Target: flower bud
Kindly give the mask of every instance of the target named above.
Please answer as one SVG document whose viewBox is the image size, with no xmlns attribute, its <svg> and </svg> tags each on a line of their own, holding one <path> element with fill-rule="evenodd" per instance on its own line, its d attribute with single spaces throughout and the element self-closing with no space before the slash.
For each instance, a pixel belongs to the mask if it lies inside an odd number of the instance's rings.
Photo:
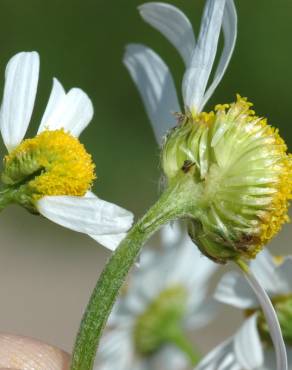
<svg viewBox="0 0 292 370">
<path fill-rule="evenodd" d="M 216 106 L 214 112 L 183 116 L 178 126 L 172 130 L 166 138 L 162 152 L 162 167 L 169 182 L 174 182 L 177 178 L 188 175 L 193 183 L 201 187 L 200 200 L 196 203 L 201 211 L 191 215 L 189 230 L 190 235 L 204 254 L 219 263 L 223 263 L 230 259 L 247 258 L 254 258 L 263 247 L 280 229 L 283 223 L 288 222 L 288 205 L 292 192 L 292 159 L 291 154 L 287 154 L 287 148 L 283 140 L 278 134 L 278 130 L 268 125 L 266 119 L 257 117 L 251 108 L 252 104 L 245 99 L 237 95 L 237 101 L 229 105 Z"/>
</svg>

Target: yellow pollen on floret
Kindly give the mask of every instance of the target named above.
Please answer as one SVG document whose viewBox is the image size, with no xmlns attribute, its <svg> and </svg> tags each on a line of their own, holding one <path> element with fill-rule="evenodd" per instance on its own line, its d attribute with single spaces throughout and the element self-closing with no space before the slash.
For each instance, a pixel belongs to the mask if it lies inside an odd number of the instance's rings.
<svg viewBox="0 0 292 370">
<path fill-rule="evenodd" d="M 247 98 L 248 97 L 243 97 L 239 94 L 236 94 L 236 102 L 230 105 L 231 106 L 235 106 L 237 107 L 249 117 L 247 117 L 248 119 L 246 120 L 254 119 L 255 113 L 255 111 L 250 107 L 253 107 L 253 103 L 249 102 Z"/>
<path fill-rule="evenodd" d="M 284 261 L 285 260 L 283 256 L 279 255 L 280 256 L 273 256 L 273 262 L 278 266 L 280 266 Z"/>
<path fill-rule="evenodd" d="M 265 216 L 260 218 L 260 232 L 258 236 L 259 238 L 257 245 L 253 252 L 253 257 L 279 232 L 283 224 L 289 221 L 288 210 L 289 202 L 292 198 L 292 155 L 287 153 L 287 147 L 284 141 L 279 134 L 279 130 L 269 125 L 267 119 L 256 117 L 254 110 L 250 109 L 253 105 L 251 102 L 237 94 L 237 102 L 230 105 L 233 109 L 237 109 L 246 115 L 246 123 L 251 122 L 256 120 L 256 124 L 254 127 L 255 133 L 260 128 L 264 129 L 263 136 L 271 139 L 271 144 L 275 153 L 279 159 L 276 164 L 272 165 L 267 171 L 267 176 L 270 173 L 277 173 L 277 180 L 270 185 L 266 184 L 277 190 L 271 195 L 271 202 L 267 209 Z"/>
<path fill-rule="evenodd" d="M 212 111 L 208 112 L 202 112 L 198 114 L 194 117 L 194 121 L 207 126 L 210 127 L 214 122 L 216 117 L 214 112 Z"/>
<path fill-rule="evenodd" d="M 33 168 L 34 170 L 27 182 L 27 186 L 31 191 L 34 199 L 38 199 L 46 195 L 52 196 L 57 195 L 83 196 L 90 188 L 95 177 L 95 166 L 90 155 L 76 137 L 75 137 L 61 129 L 53 131 L 45 130 L 34 138 L 25 140 L 5 158 L 5 168 L 12 169 L 17 168 L 20 173 L 25 171 L 28 172 L 27 168 Z"/>
<path fill-rule="evenodd" d="M 261 227 L 261 233 L 260 237 L 261 241 L 261 245 L 263 246 L 273 238 L 280 230 L 283 224 L 289 222 L 288 210 L 289 202 L 292 198 L 292 156 L 291 154 L 287 156 L 283 154 L 283 158 L 280 165 L 282 168 L 281 175 L 279 176 L 279 180 L 276 185 L 277 189 L 272 198 L 270 209 L 266 216 L 263 220 Z"/>
<path fill-rule="evenodd" d="M 271 139 L 271 144 L 275 153 L 273 154 L 278 156 L 279 160 L 267 170 L 267 174 L 272 173 L 277 174 L 277 180 L 273 182 L 270 186 L 276 190 L 271 196 L 271 202 L 267 209 L 265 216 L 260 219 L 260 230 L 258 246 L 254 250 L 254 256 L 279 232 L 283 224 L 289 221 L 288 210 L 289 202 L 292 198 L 292 155 L 287 153 L 287 147 L 284 141 L 279 134 L 279 130 L 269 125 L 267 119 L 255 117 L 255 112 L 249 108 L 254 105 L 248 101 L 247 98 L 243 98 L 239 95 L 237 95 L 237 101 L 234 105 L 240 105 L 247 116 L 247 123 L 258 119 L 254 129 L 256 132 L 260 128 L 264 129 L 263 137 L 264 136 Z"/>
<path fill-rule="evenodd" d="M 226 111 L 228 108 L 229 110 L 230 104 L 218 104 L 215 106 L 215 110 L 216 112 L 221 111 Z"/>
<path fill-rule="evenodd" d="M 282 168 L 278 176 L 278 181 L 272 184 L 277 191 L 273 194 L 269 210 L 261 221 L 260 246 L 261 247 L 268 243 L 280 230 L 283 224 L 289 221 L 288 210 L 289 202 L 292 198 L 292 155 L 287 153 L 287 147 L 284 141 L 279 134 L 279 130 L 267 124 L 267 119 L 263 119 L 258 122 L 258 124 L 265 128 L 265 136 L 273 138 L 273 145 L 276 149 L 279 160 L 274 166 L 271 166 L 270 171 L 277 170 L 277 168 Z M 278 173 L 280 171 L 274 171 Z"/>
</svg>

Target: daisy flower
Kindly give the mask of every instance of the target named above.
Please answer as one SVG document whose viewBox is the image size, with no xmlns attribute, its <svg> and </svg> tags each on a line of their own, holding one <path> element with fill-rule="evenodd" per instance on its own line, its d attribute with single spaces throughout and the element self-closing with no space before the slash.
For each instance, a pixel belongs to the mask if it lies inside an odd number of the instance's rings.
<svg viewBox="0 0 292 370">
<path fill-rule="evenodd" d="M 115 305 L 109 321 L 106 333 L 102 339 L 96 359 L 94 369 L 99 370 L 126 370 L 161 369 L 176 370 L 185 369 L 191 363 L 197 362 L 198 358 L 186 337 L 187 332 L 190 328 L 195 329 L 200 328 L 210 321 L 214 314 L 214 301 L 207 298 L 207 281 L 216 269 L 216 265 L 200 254 L 193 246 L 190 240 L 176 223 L 174 227 L 167 226 L 161 230 L 161 245 L 166 246 L 162 251 L 148 249 L 142 252 L 140 268 L 134 271 L 123 293 Z"/>
<path fill-rule="evenodd" d="M 6 67 L 4 93 L 0 113 L 0 127 L 3 140 L 8 152 L 4 159 L 4 166 L 1 176 L 2 187 L 0 191 L 0 210 L 10 203 L 18 203 L 33 213 L 40 214 L 53 221 L 63 226 L 76 231 L 86 233 L 108 248 L 113 249 L 117 246 L 131 225 L 133 217 L 131 213 L 113 204 L 100 199 L 89 190 L 95 177 L 95 168 L 91 157 L 77 138 L 87 126 L 93 117 L 93 106 L 88 96 L 80 88 L 73 88 L 66 93 L 60 82 L 54 78 L 52 90 L 36 136 L 29 139 L 24 139 L 32 114 L 36 96 L 39 74 L 39 55 L 35 52 L 21 52 L 12 57 Z"/>
<path fill-rule="evenodd" d="M 241 327 L 234 336 L 228 339 L 218 346 L 206 356 L 195 370 L 272 370 L 276 369 L 276 360 L 275 353 L 272 348 L 269 335 L 269 331 L 256 297 L 254 293 L 247 284 L 244 278 L 236 272 L 230 272 L 224 275 L 217 288 L 215 295 L 215 299 L 219 301 L 233 306 L 242 310 L 246 314 L 246 319 Z M 291 329 L 292 313 L 292 257 L 290 256 L 281 259 L 272 257 L 268 251 L 264 250 L 251 264 L 250 268 L 260 281 L 270 297 L 273 303 L 280 322 L 286 346 L 288 357 L 289 369 L 292 369 L 292 333 Z"/>
<path fill-rule="evenodd" d="M 125 55 L 124 62 L 139 90 L 156 135 L 162 146 L 161 157 L 161 165 L 168 184 L 166 191 L 176 193 L 174 201 L 178 210 L 181 206 L 181 214 L 189 220 L 188 231 L 191 237 L 205 255 L 219 263 L 234 261 L 245 271 L 246 277 L 263 305 L 271 329 L 271 333 L 278 355 L 278 368 L 285 369 L 285 356 L 284 345 L 275 313 L 263 289 L 248 270 L 245 261 L 254 258 L 288 220 L 288 208 L 292 193 L 292 157 L 287 152 L 287 147 L 276 129 L 269 125 L 265 119 L 256 116 L 251 103 L 238 95 L 234 103 L 217 105 L 212 112 L 203 112 L 204 107 L 220 81 L 230 60 L 236 40 L 237 20 L 235 7 L 232 0 L 207 0 L 205 7 L 198 39 L 195 38 L 190 22 L 182 12 L 171 5 L 160 3 L 147 3 L 138 8 L 144 20 L 157 29 L 174 45 L 184 60 L 186 68 L 182 83 L 182 91 L 184 110 L 180 109 L 174 83 L 168 68 L 158 55 L 150 49 L 140 45 L 130 45 Z M 217 51 L 221 27 L 224 34 L 224 46 L 212 81 L 210 78 Z M 171 118 L 171 112 L 183 112 L 176 115 Z"/>
</svg>

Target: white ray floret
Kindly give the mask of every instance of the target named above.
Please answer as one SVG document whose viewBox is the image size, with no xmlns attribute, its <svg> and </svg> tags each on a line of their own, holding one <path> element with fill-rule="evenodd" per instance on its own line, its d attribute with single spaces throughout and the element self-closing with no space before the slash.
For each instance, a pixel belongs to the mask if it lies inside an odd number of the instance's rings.
<svg viewBox="0 0 292 370">
<path fill-rule="evenodd" d="M 161 144 L 162 138 L 169 129 L 175 125 L 176 120 L 172 112 L 179 112 L 180 108 L 173 79 L 167 66 L 162 60 L 154 51 L 139 44 L 132 44 L 127 46 L 126 53 L 124 57 L 124 63 L 128 69 L 140 93 L 144 103 L 146 111 L 149 117 L 157 141 Z"/>
<path fill-rule="evenodd" d="M 34 52 L 29 53 L 21 52 L 10 59 L 7 65 L 5 73 L 5 85 L 3 99 L 0 112 L 0 122 L 1 132 L 4 142 L 9 152 L 13 149 L 21 142 L 24 137 L 32 115 L 37 89 L 39 74 L 39 57 L 38 53 Z"/>
<path fill-rule="evenodd" d="M 191 23 L 184 13 L 174 6 L 169 4 L 157 2 L 151 2 L 144 4 L 139 7 L 140 14 L 144 20 L 164 35 L 173 45 L 181 56 L 185 63 L 186 69 L 183 81 L 182 88 L 185 109 L 194 114 L 200 113 L 215 90 L 222 78 L 230 61 L 234 48 L 237 34 L 237 16 L 233 0 L 208 0 L 206 3 L 199 36 L 196 41 Z M 124 63 L 127 67 L 140 93 L 156 136 L 157 141 L 161 144 L 163 137 L 171 127 L 175 126 L 175 119 L 169 116 L 174 112 L 180 111 L 172 76 L 168 68 L 157 54 L 152 51 L 153 58 L 149 58 L 150 49 L 139 44 L 139 58 L 137 58 L 135 47 L 128 47 L 124 57 Z M 212 81 L 209 81 L 217 51 L 219 36 L 223 27 L 224 41 L 224 47 Z"/>
<path fill-rule="evenodd" d="M 74 136 L 78 137 L 90 122 L 93 116 L 93 107 L 91 102 L 86 93 L 84 93 L 80 88 L 72 88 L 67 94 L 58 80 L 54 77 L 53 82 L 53 86 L 47 107 L 38 130 L 38 133 L 42 132 L 44 129 L 55 130 L 60 128 L 60 122 L 65 131 L 69 132 Z"/>
<path fill-rule="evenodd" d="M 142 5 L 138 8 L 142 18 L 153 27 L 159 31 L 170 41 L 180 54 L 186 65 L 188 65 L 191 59 L 192 54 L 195 47 L 195 35 L 190 21 L 181 10 L 171 4 L 155 2 L 150 2 Z"/>
</svg>

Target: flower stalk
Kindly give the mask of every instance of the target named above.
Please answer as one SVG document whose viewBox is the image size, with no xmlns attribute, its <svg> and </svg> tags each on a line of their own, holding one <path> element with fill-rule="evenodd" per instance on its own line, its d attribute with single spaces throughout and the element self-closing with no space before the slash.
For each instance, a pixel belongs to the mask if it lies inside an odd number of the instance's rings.
<svg viewBox="0 0 292 370">
<path fill-rule="evenodd" d="M 194 185 L 190 176 L 186 175 L 181 177 L 179 181 L 171 183 L 154 206 L 150 209 L 142 219 L 135 224 L 117 249 L 110 258 L 103 271 L 92 294 L 81 323 L 77 337 L 72 357 L 71 370 L 91 370 L 93 366 L 98 344 L 110 312 L 115 301 L 128 273 L 134 264 L 144 244 L 155 231 L 165 224 L 178 218 L 184 217 L 194 212 L 200 197 L 200 191 L 199 187 L 195 187 L 190 191 L 185 191 Z"/>
</svg>

